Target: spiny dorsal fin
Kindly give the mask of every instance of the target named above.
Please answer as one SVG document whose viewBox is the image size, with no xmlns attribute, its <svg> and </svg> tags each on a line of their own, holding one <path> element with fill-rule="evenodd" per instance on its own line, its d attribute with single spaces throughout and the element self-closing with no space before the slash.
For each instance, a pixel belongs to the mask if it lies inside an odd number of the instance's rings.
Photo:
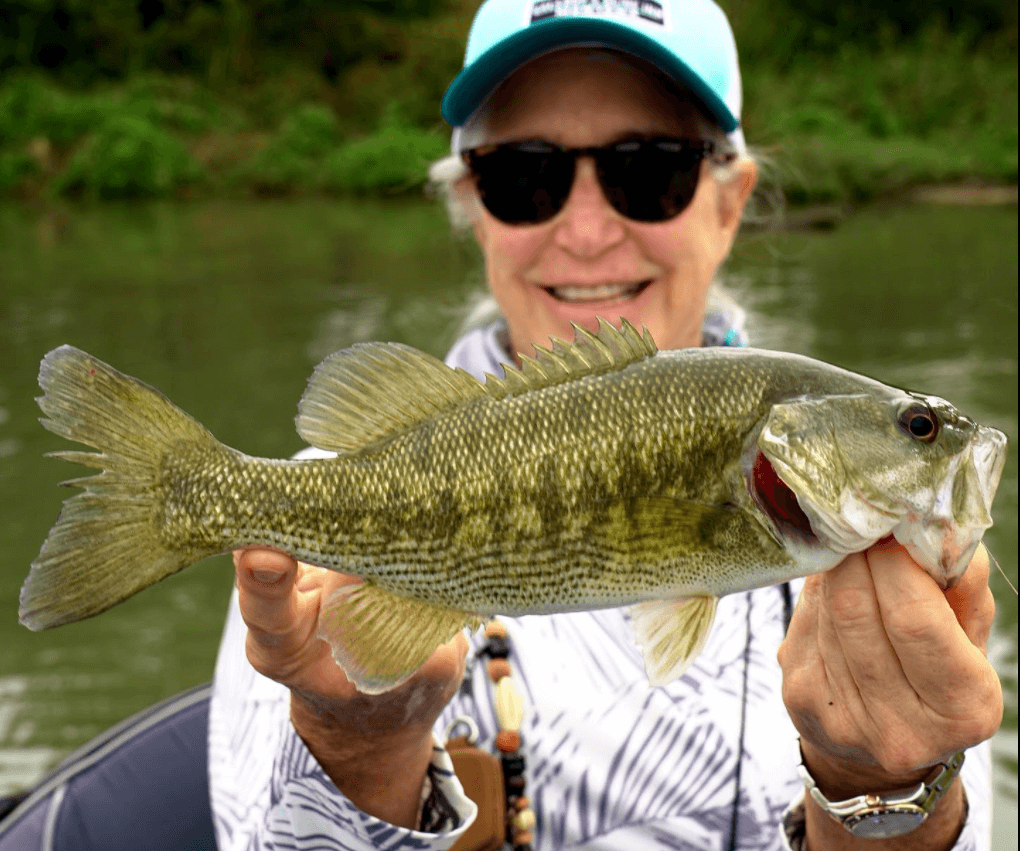
<svg viewBox="0 0 1020 851">
<path fill-rule="evenodd" d="M 298 433 L 311 445 L 343 454 L 358 451 L 399 433 L 438 412 L 458 406 L 485 393 L 482 383 L 465 371 L 451 368 L 432 356 L 402 344 L 373 342 L 358 344 L 331 355 L 317 367 L 300 402 L 296 420 Z"/>
<path fill-rule="evenodd" d="M 557 338 L 552 338 L 550 348 L 535 346 L 535 357 L 520 355 L 521 368 L 505 367 L 505 378 L 499 379 L 487 374 L 484 387 L 486 392 L 498 399 L 561 383 L 584 376 L 612 371 L 654 355 L 657 349 L 647 329 L 640 333 L 624 318 L 620 331 L 603 318 L 598 317 L 599 330 L 595 334 L 572 322 L 575 333 L 574 343 L 567 343 Z"/>
</svg>

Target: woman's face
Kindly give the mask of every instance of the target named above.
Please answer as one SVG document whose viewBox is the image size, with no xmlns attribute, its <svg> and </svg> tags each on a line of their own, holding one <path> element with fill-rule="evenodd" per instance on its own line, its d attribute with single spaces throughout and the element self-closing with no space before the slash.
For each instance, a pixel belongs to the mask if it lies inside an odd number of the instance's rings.
<svg viewBox="0 0 1020 851">
<path fill-rule="evenodd" d="M 660 349 L 700 345 L 707 292 L 717 269 L 729 251 L 746 200 L 755 182 L 755 165 L 746 161 L 735 179 L 720 185 L 711 175 L 710 163 L 704 162 L 694 201 L 679 215 L 662 223 L 635 222 L 618 213 L 606 200 L 598 184 L 592 159 L 581 157 L 567 204 L 553 219 L 537 225 L 506 225 L 475 202 L 474 230 L 485 258 L 489 286 L 508 322 L 514 352 L 530 353 L 534 344 L 547 344 L 550 336 L 573 339 L 572 322 L 595 330 L 599 315 L 616 324 L 621 316 L 639 328 L 646 326 Z M 600 146 L 637 134 L 702 139 L 695 107 L 668 97 L 654 79 L 628 63 L 596 50 L 570 49 L 539 58 L 515 73 L 493 96 L 486 140 L 489 144 L 537 138 L 566 147 Z"/>
</svg>

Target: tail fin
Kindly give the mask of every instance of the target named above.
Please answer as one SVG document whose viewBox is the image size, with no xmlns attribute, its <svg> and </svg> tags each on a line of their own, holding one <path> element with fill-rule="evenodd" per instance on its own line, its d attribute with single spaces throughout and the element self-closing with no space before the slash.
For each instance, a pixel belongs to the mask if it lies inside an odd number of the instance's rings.
<svg viewBox="0 0 1020 851">
<path fill-rule="evenodd" d="M 37 400 L 47 418 L 40 420 L 46 428 L 66 438 L 99 449 L 98 453 L 79 451 L 56 452 L 52 455 L 102 470 L 99 474 L 66 482 L 85 491 L 65 501 L 59 519 L 50 532 L 21 590 L 19 616 L 21 623 L 35 631 L 93 616 L 209 554 L 171 549 L 160 539 L 159 525 L 165 497 L 160 494 L 159 479 L 163 455 L 178 441 L 216 443 L 211 434 L 156 390 L 73 347 L 63 346 L 48 353 L 40 364 L 39 383 L 45 394 Z"/>
</svg>

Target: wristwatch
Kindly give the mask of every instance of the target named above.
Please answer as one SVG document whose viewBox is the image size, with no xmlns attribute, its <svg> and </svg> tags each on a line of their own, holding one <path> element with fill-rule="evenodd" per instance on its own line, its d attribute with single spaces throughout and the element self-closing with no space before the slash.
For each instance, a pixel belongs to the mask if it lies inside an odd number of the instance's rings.
<svg viewBox="0 0 1020 851">
<path fill-rule="evenodd" d="M 925 821 L 958 774 L 964 761 L 964 752 L 959 751 L 946 762 L 935 766 L 931 774 L 917 786 L 880 794 L 865 794 L 841 801 L 831 802 L 821 792 L 802 761 L 799 767 L 799 772 L 808 792 L 819 807 L 854 836 L 865 838 L 894 838 L 913 831 Z"/>
</svg>

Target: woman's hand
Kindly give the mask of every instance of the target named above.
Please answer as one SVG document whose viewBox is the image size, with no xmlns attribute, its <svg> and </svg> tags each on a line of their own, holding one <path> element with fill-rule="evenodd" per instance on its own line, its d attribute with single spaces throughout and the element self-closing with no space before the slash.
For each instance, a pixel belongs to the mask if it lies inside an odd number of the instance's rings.
<svg viewBox="0 0 1020 851">
<path fill-rule="evenodd" d="M 788 711 L 801 736 L 805 763 L 828 800 L 840 800 L 866 793 L 883 793 L 915 785 L 929 774 L 932 766 L 957 751 L 990 738 L 1000 725 L 1003 708 L 1000 680 L 984 653 L 994 615 L 994 601 L 988 585 L 988 553 L 981 545 L 958 586 L 944 593 L 896 542 L 887 539 L 861 554 L 851 555 L 833 570 L 808 578 L 778 658 L 784 673 L 783 696 Z M 925 825 L 888 847 L 937 849 L 952 847 L 966 813 L 962 784 L 957 780 Z M 856 840 L 807 799 L 809 847 L 841 848 L 875 840 Z"/>
<path fill-rule="evenodd" d="M 416 827 L 425 771 L 432 755 L 432 726 L 462 680 L 468 643 L 463 634 L 437 649 L 410 681 L 387 693 L 368 696 L 357 691 L 334 661 L 328 644 L 317 637 L 319 608 L 332 592 L 343 585 L 361 582 L 359 578 L 299 563 L 283 553 L 265 549 L 236 550 L 234 557 L 241 612 L 248 627 L 246 653 L 255 670 L 291 689 L 291 717 L 296 730 L 337 787 L 363 811 L 396 825 Z"/>
</svg>

